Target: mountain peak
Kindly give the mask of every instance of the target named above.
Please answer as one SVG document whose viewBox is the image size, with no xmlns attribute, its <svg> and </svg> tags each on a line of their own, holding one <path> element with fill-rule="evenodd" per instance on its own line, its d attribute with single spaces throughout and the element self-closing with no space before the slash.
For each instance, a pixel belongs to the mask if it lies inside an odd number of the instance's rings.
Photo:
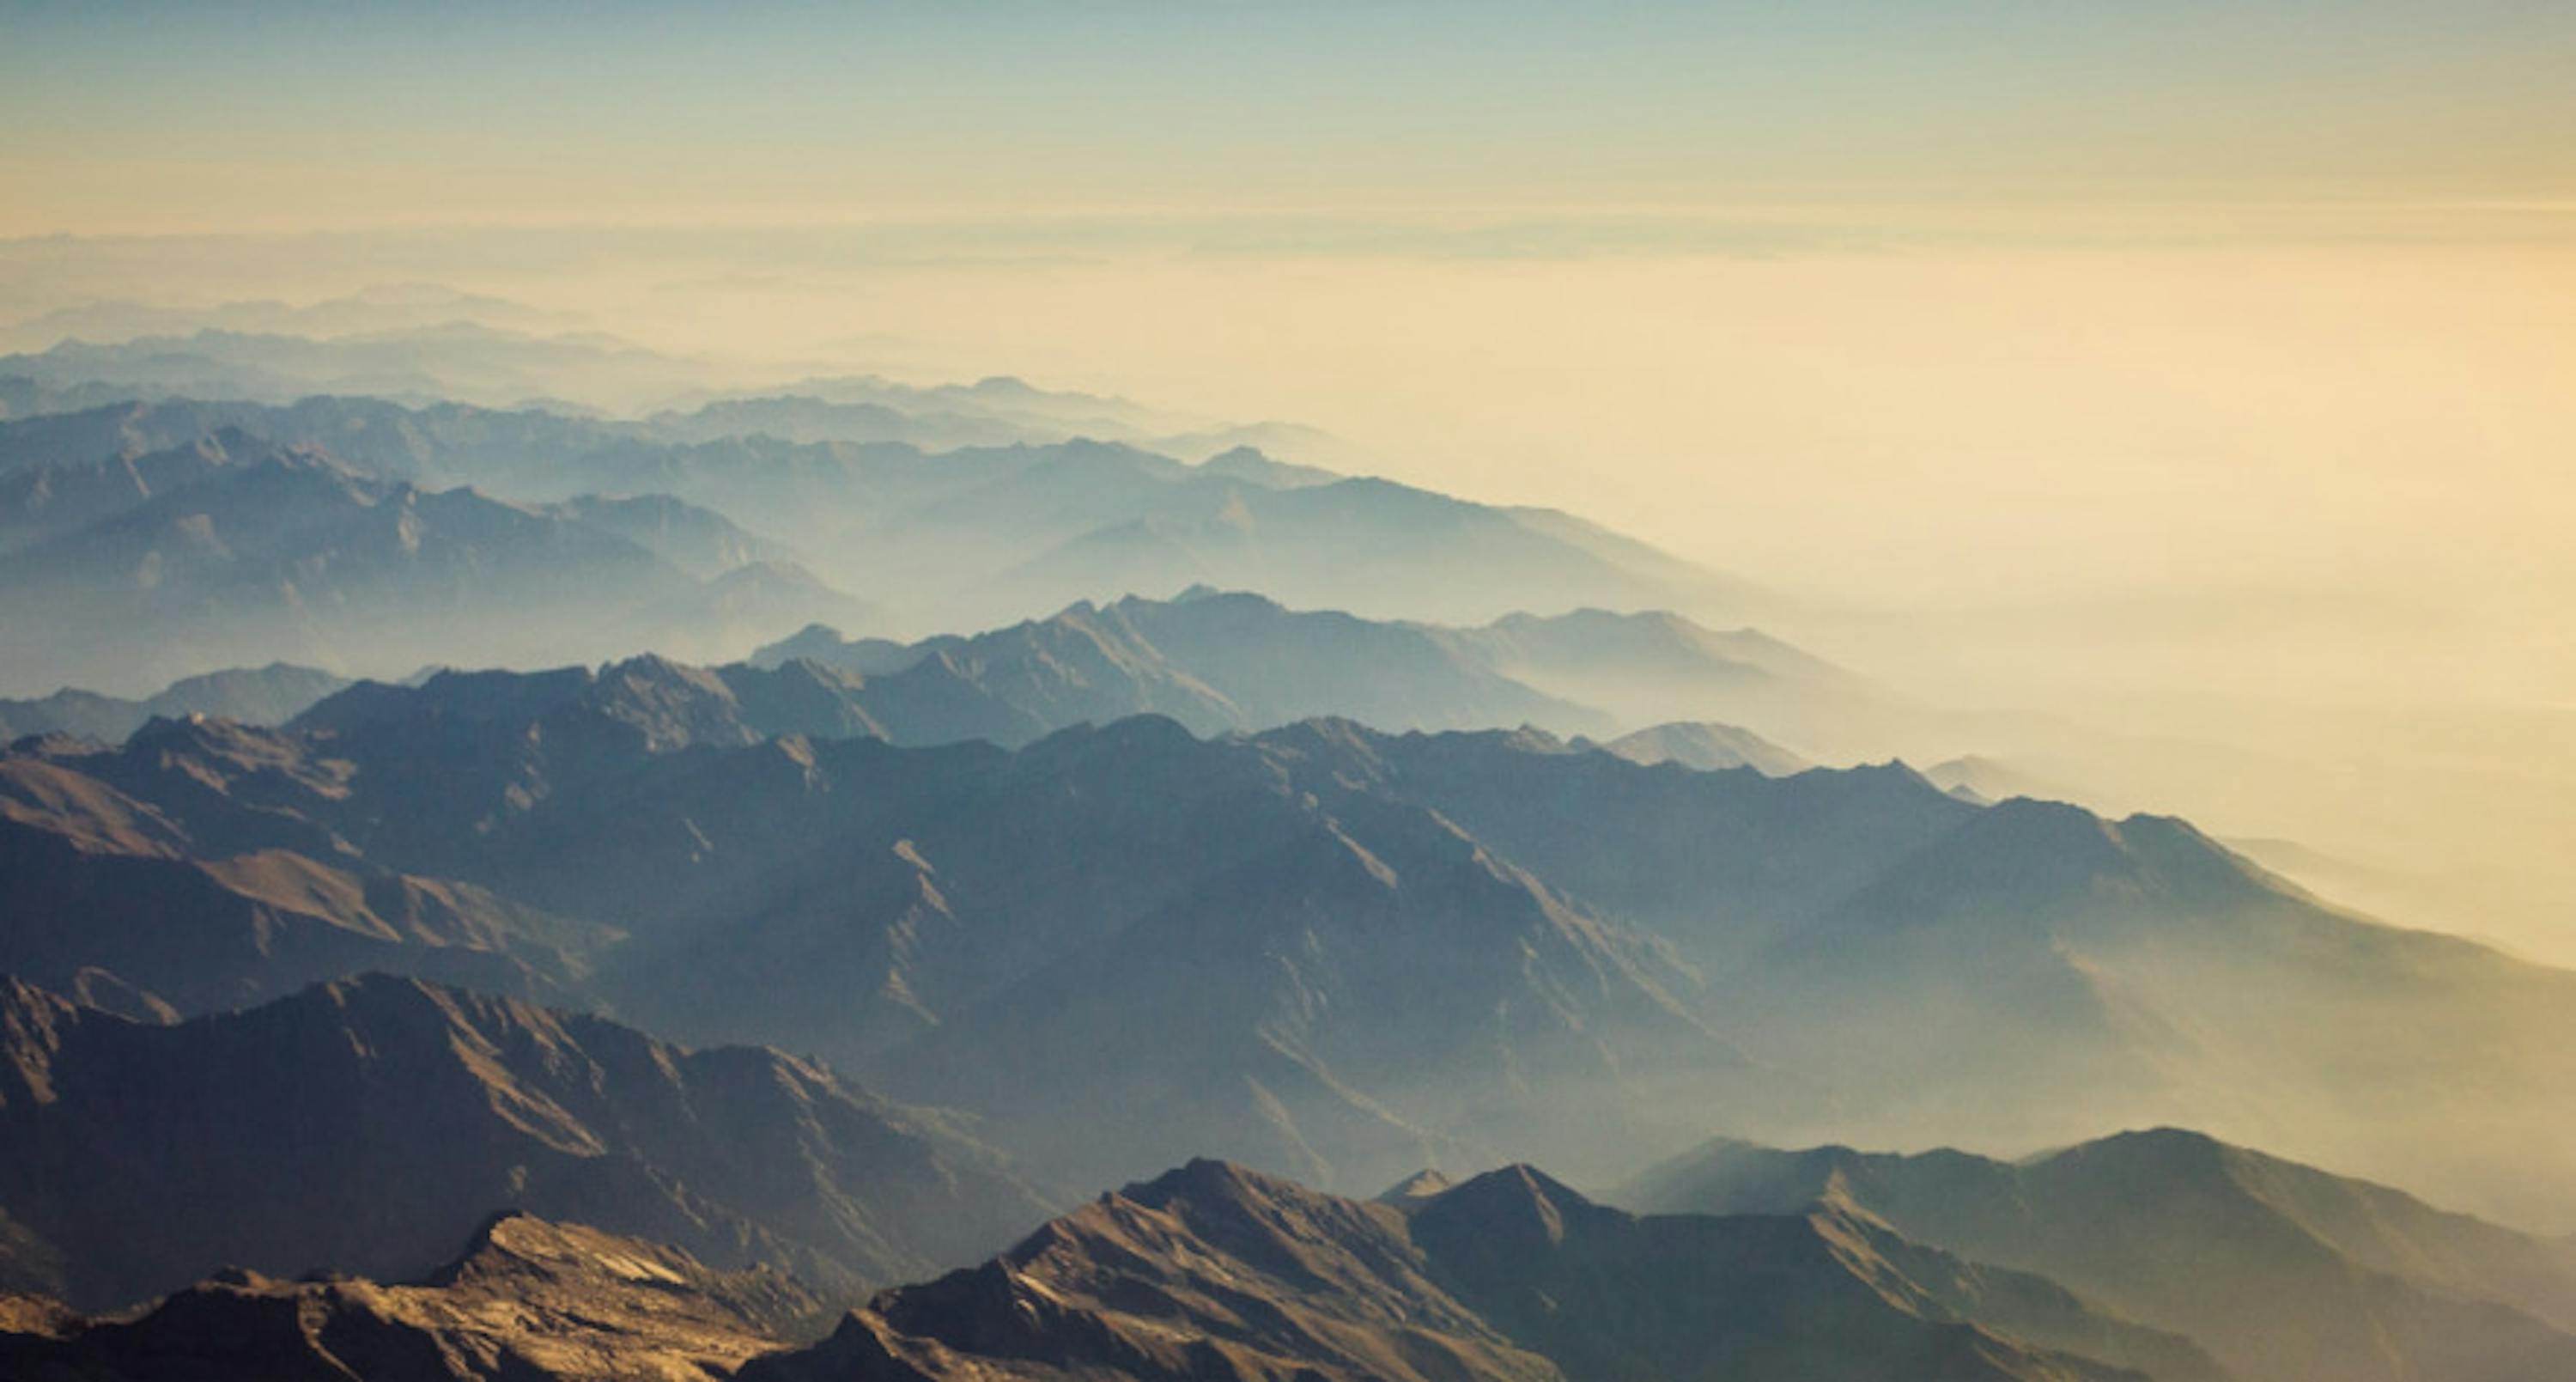
<svg viewBox="0 0 2576 1382">
<path fill-rule="evenodd" d="M 502 1209 L 487 1217 L 475 1230 L 459 1255 L 424 1279 L 428 1286 L 487 1285 L 532 1273 L 544 1280 L 561 1281 L 589 1278 L 630 1283 L 654 1290 L 676 1290 L 705 1282 L 714 1275 L 687 1251 L 656 1242 L 613 1234 L 579 1224 L 549 1220 L 517 1209 Z"/>
<path fill-rule="evenodd" d="M 1619 1211 L 1602 1207 L 1530 1165 L 1514 1164 L 1473 1177 L 1437 1196 L 1417 1210 L 1416 1219 L 1426 1233 L 1470 1234 L 1506 1250 L 1516 1247 L 1531 1250 L 1563 1244 L 1570 1225 L 1623 1217 Z"/>
<path fill-rule="evenodd" d="M 2028 1164 L 2057 1164 L 2068 1167 L 2084 1164 L 2130 1167 L 2133 1175 L 2195 1176 L 2227 1174 L 2233 1164 L 2249 1154 L 2230 1144 L 2198 1131 L 2170 1125 L 2126 1131 L 2030 1158 Z"/>
<path fill-rule="evenodd" d="M 510 1254 L 512 1241 L 546 1227 L 545 1222 L 517 1208 L 501 1208 L 490 1213 L 475 1227 L 457 1256 L 431 1276 L 431 1281 L 453 1280 L 465 1273 L 481 1258 Z M 532 1225 L 535 1229 L 521 1230 L 518 1225 Z"/>
<path fill-rule="evenodd" d="M 1458 1183 L 1445 1173 L 1433 1168 L 1426 1168 L 1399 1181 L 1375 1197 L 1375 1201 L 1409 1211 L 1428 1203 L 1454 1188 Z"/>
<path fill-rule="evenodd" d="M 1287 1193 L 1304 1194 L 1303 1188 L 1230 1161 L 1200 1156 L 1151 1180 L 1129 1185 L 1118 1194 L 1137 1203 L 1160 1207 L 1182 1199 L 1240 1203 L 1266 1201 Z"/>
<path fill-rule="evenodd" d="M 151 1377 L 181 1375 L 203 1382 L 290 1377 L 521 1377 L 559 1382 L 619 1382 L 636 1377 L 727 1377 L 753 1356 L 770 1351 L 823 1307 L 820 1298 L 775 1271 L 718 1272 L 678 1248 L 506 1212 L 484 1221 L 460 1258 L 424 1279 L 385 1283 L 325 1270 L 292 1282 L 247 1268 L 226 1267 L 141 1314 L 96 1320 L 59 1319 L 31 1342 L 11 1312 L 0 1308 L 0 1345 L 0 1368 L 32 1367 L 38 1376 Z"/>
</svg>

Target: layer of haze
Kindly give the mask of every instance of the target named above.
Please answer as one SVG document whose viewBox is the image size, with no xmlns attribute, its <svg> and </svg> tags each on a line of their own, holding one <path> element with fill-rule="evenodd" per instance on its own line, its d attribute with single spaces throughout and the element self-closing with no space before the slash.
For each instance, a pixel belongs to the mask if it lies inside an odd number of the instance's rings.
<svg viewBox="0 0 2576 1382">
<path fill-rule="evenodd" d="M 2319 886 L 2389 913 L 2576 960 L 2576 866 L 2559 857 L 2576 830 L 2576 479 L 2576 7 L 2544 4 L 1842 4 L 1617 6 L 1578 19 L 1542 6 L 763 6 L 736 12 L 281 6 L 258 11 L 0 4 L 0 234 L 0 317 L 108 298 L 197 306 L 427 280 L 506 297 L 657 348 L 706 356 L 709 384 L 858 368 L 922 381 L 1009 372 L 1218 418 L 1309 421 L 1357 443 L 1385 474 L 1481 499 L 1561 505 L 1782 591 L 1781 632 L 1940 703 L 2046 711 L 2084 729 L 2080 746 L 2025 723 L 2001 746 L 2033 780 L 2109 806 L 2181 810 L 2229 837 L 2285 837 L 2329 856 Z"/>
</svg>

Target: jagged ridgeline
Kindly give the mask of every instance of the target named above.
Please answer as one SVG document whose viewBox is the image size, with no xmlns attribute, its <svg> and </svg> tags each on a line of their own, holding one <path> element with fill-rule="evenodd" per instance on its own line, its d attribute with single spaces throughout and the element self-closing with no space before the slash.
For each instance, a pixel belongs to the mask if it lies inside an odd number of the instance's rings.
<svg viewBox="0 0 2576 1382">
<path fill-rule="evenodd" d="M 1223 1163 L 1203 1161 L 1100 1199 L 982 1267 L 883 1295 L 815 1347 L 754 1360 L 744 1382 L 871 1378 L 1308 1377 L 1334 1382 L 1602 1378 L 1927 1378 L 2074 1382 L 2138 1376 L 2101 1358 L 2156 1363 L 2175 1382 L 2223 1376 L 2187 1341 L 2099 1316 L 2039 1279 L 1991 1271 L 1906 1244 L 1877 1225 L 1824 1212 L 1780 1217 L 1635 1217 L 1594 1204 L 1538 1171 L 1518 1165 L 1397 1203 L 1344 1200 Z"/>
<path fill-rule="evenodd" d="M 886 1292 L 833 1326 L 818 1297 L 771 1271 L 715 1272 L 676 1248 L 512 1213 L 476 1228 L 460 1257 L 403 1285 L 331 1275 L 291 1282 L 233 1269 L 128 1318 L 94 1320 L 0 1296 L 0 1361 L 40 1377 L 189 1377 L 195 1382 L 314 1377 L 589 1380 L 671 1376 L 807 1379 L 1299 1377 L 1397 1382 L 1651 1376 L 1749 1379 L 1904 1377 L 2080 1382 L 2154 1376 L 2174 1382 L 2211 1382 L 2228 1376 L 2189 1340 L 2104 1315 L 2041 1277 L 1984 1267 L 1911 1243 L 1869 1218 L 1830 1208 L 1772 1216 L 1638 1218 L 1594 1204 L 1534 1169 L 1515 1166 L 1434 1191 L 1371 1202 L 1339 1198 L 1222 1162 L 1198 1161 L 1059 1218 L 984 1265 Z"/>
<path fill-rule="evenodd" d="M 1103 1184 L 1131 1168 L 1214 1151 L 1346 1190 L 1382 1183 L 1414 1164 L 1528 1158 L 1605 1180 L 1721 1126 L 1772 1137 L 2042 1145 L 2151 1122 L 2190 1124 L 2508 1213 L 2564 1204 L 2549 1090 L 2569 1087 L 2569 976 L 2469 944 L 2340 914 L 2169 818 L 2104 819 L 2062 804 L 1964 802 L 1899 766 L 1770 775 L 1649 763 L 1527 731 L 1388 735 L 1339 719 L 1206 738 L 1157 716 L 1057 731 L 1017 747 L 762 735 L 780 704 L 859 711 L 814 663 L 706 672 L 649 660 L 598 673 L 486 674 L 348 689 L 285 729 L 159 720 L 117 748 L 35 740 L 0 758 L 10 928 L 6 968 L 132 1012 L 205 1013 L 369 968 L 601 1010 L 670 1039 L 783 1045 L 907 1101 L 954 1107 L 1056 1184 Z M 2529 1137 L 2446 1138 L 2468 1117 Z"/>
<path fill-rule="evenodd" d="M 1202 734 L 1263 729 L 1322 715 L 1398 730 L 1533 725 L 1571 736 L 1600 735 L 1622 757 L 1702 768 L 1753 766 L 1777 776 L 1809 765 L 1798 753 L 1739 724 L 1676 721 L 1614 736 L 1616 725 L 1661 714 L 1720 714 L 1839 748 L 1889 739 L 1895 727 L 1932 718 L 1885 689 L 1752 630 L 1717 632 L 1675 615 L 1582 610 L 1549 617 L 1518 615 L 1475 628 L 1361 619 L 1334 611 L 1293 611 L 1257 594 L 1196 587 L 1167 602 L 1130 596 L 1102 607 L 1082 601 L 1053 615 L 970 636 L 944 635 L 909 643 L 845 635 L 817 623 L 736 661 L 697 669 L 654 654 L 534 677 L 428 669 L 396 683 L 351 684 L 345 677 L 287 664 L 198 675 L 140 699 L 73 691 L 0 703 L 0 733 L 12 738 L 55 733 L 116 743 L 151 719 L 206 715 L 258 726 L 347 727 L 376 714 L 417 708 L 425 694 L 451 714 L 475 716 L 585 701 L 625 715 L 662 740 L 873 736 L 913 745 L 984 739 L 1014 747 L 1061 728 L 1142 713 L 1167 714 Z M 694 726 L 654 724 L 657 697 L 723 719 Z M 679 679 L 694 683 L 674 699 L 654 687 Z"/>
<path fill-rule="evenodd" d="M 553 1379 L 737 1376 L 741 1382 L 869 1382 L 874 1379 L 1288 1377 L 1377 1382 L 1662 1378 L 1778 1382 L 1912 1378 L 2040 1382 L 2301 1382 L 2322 1378 L 2472 1377 L 2519 1382 L 2565 1376 L 2576 1338 L 2503 1301 L 2510 1294 L 2563 1319 L 2569 1301 L 2566 1247 L 2432 1211 L 2397 1193 L 2169 1131 L 2078 1147 L 2021 1169 L 1961 1156 L 1905 1159 L 1719 1145 L 1656 1173 L 1633 1194 L 1753 1198 L 1758 1206 L 1636 1215 L 1598 1203 L 1523 1164 L 1459 1180 L 1423 1172 L 1371 1201 L 1340 1197 L 1211 1159 L 1097 1197 L 980 1264 L 883 1292 L 846 1315 L 774 1270 L 718 1271 L 669 1246 L 515 1212 L 494 1216 L 464 1235 L 464 1252 L 397 1285 L 326 1273 L 291 1282 L 237 1267 L 122 1318 L 85 1318 L 27 1297 L 0 1296 L 0 1362 L 34 1377 Z M 1978 1238 L 2002 1258 L 2050 1257 L 2047 1273 L 1917 1237 L 1926 1214 L 1947 1217 L 1930 1231 Z M 2216 1255 L 2175 1259 L 2153 1250 L 2177 1213 Z M 1907 1180 L 1965 1190 L 1964 1199 L 1901 1205 Z M 2290 1312 L 2278 1331 L 2246 1330 L 2265 1309 Z M 2299 1243 L 2351 1256 L 2299 1261 Z M 2109 1251 L 2105 1231 L 2144 1251 Z"/>
</svg>

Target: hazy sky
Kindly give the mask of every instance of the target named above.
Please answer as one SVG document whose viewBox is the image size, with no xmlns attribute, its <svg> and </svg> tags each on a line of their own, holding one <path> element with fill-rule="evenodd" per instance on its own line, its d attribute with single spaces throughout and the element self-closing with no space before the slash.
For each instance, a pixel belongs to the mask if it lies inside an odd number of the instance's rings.
<svg viewBox="0 0 2576 1382">
<path fill-rule="evenodd" d="M 946 209 L 1435 207 L 1836 199 L 2567 198 L 2576 184 L 2576 7 L 2550 0 L 2299 0 L 2295 3 L 1830 0 L 1801 4 L 920 4 L 914 5 L 56 4 L 0 2 L 0 233 L 237 229 L 554 219 L 734 220 Z"/>
</svg>

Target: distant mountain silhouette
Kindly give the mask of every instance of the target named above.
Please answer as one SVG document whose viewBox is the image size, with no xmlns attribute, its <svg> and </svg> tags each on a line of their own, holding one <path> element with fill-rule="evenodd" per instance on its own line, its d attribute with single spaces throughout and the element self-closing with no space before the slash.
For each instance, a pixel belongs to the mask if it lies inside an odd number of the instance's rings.
<svg viewBox="0 0 2576 1382">
<path fill-rule="evenodd" d="M 45 651 L 42 663 L 113 684 L 250 656 L 349 666 L 523 660 L 577 646 L 612 652 L 650 641 L 702 646 L 862 607 L 806 578 L 741 589 L 706 585 L 653 547 L 706 570 L 727 548 L 766 552 L 716 517 L 670 501 L 579 501 L 553 512 L 521 508 L 463 488 L 438 493 L 358 474 L 325 453 L 280 447 L 228 431 L 175 450 L 64 471 L 52 467 L 0 476 L 0 523 L 15 517 L 29 540 L 0 558 L 0 613 Z M 113 489 L 122 508 L 94 497 Z"/>
<path fill-rule="evenodd" d="M 1171 716 L 1200 733 L 1262 729 L 1317 714 L 1341 715 L 1392 728 L 1450 728 L 1539 721 L 1573 729 L 1601 722 L 1597 712 L 1538 693 L 1496 672 L 1431 627 L 1366 621 L 1336 612 L 1298 612 L 1259 595 L 1199 590 L 1168 602 L 1130 598 L 1102 607 L 1079 603 L 1050 618 L 966 638 L 939 638 L 897 651 L 870 639 L 847 645 L 812 630 L 752 655 L 753 664 L 775 664 L 792 653 L 870 678 L 861 696 L 900 742 L 933 742 L 980 736 L 1013 745 L 1069 725 L 1149 712 Z"/>
<path fill-rule="evenodd" d="M 1673 723 L 1650 727 L 1613 739 L 1601 747 L 1618 756 L 1645 764 L 1671 762 L 1698 772 L 1748 766 L 1769 776 L 1786 776 L 1815 766 L 1794 753 L 1739 727 L 1709 723 Z"/>
<path fill-rule="evenodd" d="M 211 307 L 175 307 L 133 300 L 92 300 L 10 324 L 5 336 L 32 349 L 44 349 L 67 339 L 98 343 L 124 342 L 147 336 L 177 336 L 204 329 L 303 335 L 326 338 L 432 327 L 463 320 L 501 327 L 532 329 L 560 322 L 549 313 L 512 301 L 427 282 L 392 282 L 367 286 L 346 295 L 300 304 L 268 299 L 230 301 Z"/>
<path fill-rule="evenodd" d="M 1016 384 L 905 396 L 900 403 L 1049 414 L 1039 434 L 968 446 L 960 436 L 854 440 L 776 423 L 775 413 L 899 405 L 786 400 L 718 402 L 700 415 L 628 423 L 439 403 L 412 409 L 378 399 L 319 397 L 275 405 L 166 399 L 0 422 L 0 500 L 31 471 L 52 471 L 60 525 L 76 510 L 93 518 L 134 488 L 122 475 L 142 457 L 192 447 L 227 428 L 284 447 L 319 447 L 361 477 L 435 491 L 464 485 L 523 504 L 559 503 L 583 494 L 674 496 L 795 548 L 823 582 L 876 596 L 895 591 L 913 627 L 978 627 L 1078 600 L 1172 591 L 1197 582 L 1262 590 L 1291 604 L 1349 609 L 1366 615 L 1482 622 L 1517 609 L 1562 609 L 1571 604 L 1737 611 L 1761 601 L 1750 588 L 1560 513 L 1486 506 L 1379 479 L 1339 476 L 1234 447 L 1195 464 L 1160 453 L 1131 427 L 1067 433 L 1050 397 Z M 0 550 L 16 524 L 0 502 Z"/>
<path fill-rule="evenodd" d="M 1909 1237 L 1977 1259 L 2043 1273 L 2127 1315 L 2203 1341 L 2246 1382 L 2294 1382 L 2323 1377 L 2379 1382 L 2425 1377 L 2544 1380 L 2576 1369 L 2576 1244 L 2533 1237 L 2430 1207 L 2410 1196 L 2173 1129 L 2117 1135 L 2015 1164 L 1946 1151 L 1912 1156 L 1866 1154 L 1835 1146 L 1794 1153 L 1722 1141 L 1649 1172 L 1616 1196 L 1622 1203 L 1661 1211 L 1782 1214 L 1820 1205 L 1875 1216 Z"/>
<path fill-rule="evenodd" d="M 1478 631 L 1362 620 L 1335 612 L 1294 612 L 1262 596 L 1197 589 L 1168 602 L 1129 598 L 1105 607 L 1079 603 L 1052 616 L 968 637 L 945 636 L 907 645 L 873 637 L 847 641 L 821 625 L 755 651 L 748 663 L 696 670 L 648 656 L 600 670 L 523 674 L 517 683 L 552 706 L 581 699 L 600 708 L 625 697 L 627 719 L 699 716 L 696 731 L 674 720 L 652 738 L 659 749 L 700 741 L 738 743 L 783 734 L 835 737 L 864 734 L 922 746 L 980 738 L 1016 747 L 1059 729 L 1145 713 L 1167 715 L 1202 734 L 1260 730 L 1315 716 L 1348 717 L 1397 730 L 1537 723 L 1572 732 L 1602 725 L 1603 713 L 1537 692 L 1493 667 Z M 338 728 L 425 711 L 476 716 L 466 686 L 498 687 L 513 674 L 491 673 L 412 687 L 370 684 L 313 707 L 300 723 L 306 728 Z M 1702 724 L 1659 731 L 1665 742 L 1712 766 L 1720 753 L 1749 755 L 1782 773 L 1797 761 L 1748 731 Z M 1730 664 L 1729 679 L 1747 699 L 1786 700 L 1810 684 L 1838 684 L 1847 674 L 1790 661 L 1779 672 Z M 640 675 L 663 683 L 654 711 L 632 702 Z M 1650 757 L 1643 738 L 1612 751 Z"/>
<path fill-rule="evenodd" d="M 279 725 L 350 684 L 346 678 L 312 668 L 274 662 L 266 667 L 229 669 L 180 679 L 148 698 L 133 700 L 68 689 L 35 699 L 0 700 L 0 742 L 33 735 L 60 734 L 118 743 L 152 719 L 205 715 L 257 726 Z"/>
<path fill-rule="evenodd" d="M 450 488 L 518 473 L 531 478 L 544 472 L 549 457 L 558 465 L 595 450 L 615 434 L 612 425 L 581 417 L 531 410 L 501 411 L 445 402 L 412 407 L 377 398 L 313 396 L 288 404 L 173 398 L 131 400 L 59 414 L 32 415 L 0 424 L 0 478 L 49 469 L 71 474 L 107 462 L 183 450 L 230 432 L 283 447 L 323 449 L 350 469 L 375 479 L 407 481 L 423 488 Z M 556 482 L 530 488 L 530 499 L 569 498 L 583 489 Z"/>
<path fill-rule="evenodd" d="M 23 376 L 45 386 L 108 382 L 145 397 L 177 396 L 283 404 L 317 394 L 364 395 L 419 402 L 453 399 L 504 408 L 563 392 L 579 393 L 597 405 L 627 408 L 694 387 L 705 376 L 703 363 L 654 353 L 614 338 L 479 324 L 462 316 L 475 305 L 459 304 L 458 315 L 316 338 L 277 330 L 205 326 L 175 334 L 96 342 L 68 339 L 37 352 L 0 357 L 0 375 Z M 257 323 L 329 330 L 332 323 Z"/>
<path fill-rule="evenodd" d="M 969 637 L 944 636 L 906 645 L 812 628 L 751 654 L 755 666 L 808 658 L 869 679 L 861 697 L 898 742 L 935 742 L 979 736 L 1012 745 L 1053 729 L 1138 713 L 1168 714 L 1201 733 L 1268 728 L 1302 718 L 1333 715 L 1396 731 L 1536 724 L 1561 733 L 1592 732 L 1618 721 L 1601 708 L 1537 689 L 1570 667 L 1584 666 L 1595 683 L 1683 681 L 1691 687 L 1671 700 L 1717 712 L 1771 713 L 1784 706 L 1874 695 L 1860 678 L 1749 630 L 1721 635 L 1667 614 L 1629 619 L 1586 610 L 1550 619 L 1523 615 L 1475 628 L 1367 620 L 1332 611 L 1297 611 L 1261 595 L 1198 586 L 1166 602 L 1130 597 L 1102 607 L 1081 602 L 1053 616 Z M 1667 729 L 1666 740 L 1712 768 L 1720 751 L 1758 758 L 1774 771 L 1793 771 L 1797 760 L 1746 730 L 1708 725 Z M 1635 624 L 1670 636 L 1595 642 L 1595 630 Z M 1614 752 L 1657 760 L 1641 738 Z"/>
<path fill-rule="evenodd" d="M 1754 628 L 1714 629 L 1666 609 L 1636 607 L 1624 612 L 1588 606 L 1552 616 L 1514 613 L 1485 626 L 1455 630 L 1449 637 L 1493 669 L 1546 693 L 1598 708 L 1626 725 L 1717 719 L 1844 761 L 1882 756 L 1911 729 L 1938 724 L 1940 718 L 1861 677 Z"/>
<path fill-rule="evenodd" d="M 1260 590 L 1290 603 L 1344 609 L 1366 615 L 1474 622 L 1520 609 L 1561 609 L 1568 605 L 1743 607 L 1752 597 L 1750 589 L 1703 572 L 1677 578 L 1673 559 L 1639 563 L 1618 549 L 1575 541 L 1521 515 L 1385 480 L 1362 478 L 1278 488 L 1203 474 L 1138 496 L 1120 515 L 1093 508 L 1051 512 L 1030 474 L 979 500 L 975 513 L 979 530 L 1000 502 L 1026 506 L 1029 520 L 1013 529 L 1022 541 L 1047 545 L 1043 553 L 998 575 L 995 588 L 1001 598 L 1024 605 L 1070 594 L 1110 595 L 1178 589 L 1194 583 Z M 1097 476 L 1086 477 L 1085 490 L 1097 491 Z"/>
<path fill-rule="evenodd" d="M 547 508 L 585 525 L 617 534 L 699 580 L 713 579 L 752 565 L 795 566 L 799 558 L 791 547 L 744 532 L 720 514 L 662 494 L 610 498 L 585 494 Z"/>
<path fill-rule="evenodd" d="M 1967 793 L 1972 798 L 1990 803 L 2018 796 L 2049 800 L 2076 801 L 2079 794 L 2067 788 L 2041 779 L 2005 762 L 1977 754 L 1950 759 L 1925 769 L 1925 776 L 1948 790 Z"/>
</svg>

